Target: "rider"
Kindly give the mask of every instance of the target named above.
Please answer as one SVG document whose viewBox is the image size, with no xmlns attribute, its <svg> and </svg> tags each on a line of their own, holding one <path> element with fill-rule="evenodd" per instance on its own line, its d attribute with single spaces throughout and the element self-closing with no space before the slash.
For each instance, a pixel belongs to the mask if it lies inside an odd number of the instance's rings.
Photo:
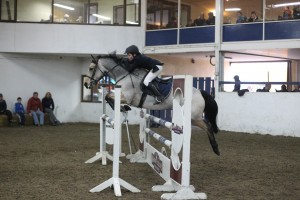
<svg viewBox="0 0 300 200">
<path fill-rule="evenodd" d="M 132 45 L 127 48 L 126 48 L 125 52 L 127 55 L 129 63 L 128 67 L 128 71 L 131 72 L 135 69 L 138 68 L 143 68 L 149 71 L 145 78 L 143 82 L 143 83 L 147 88 L 151 90 L 156 97 L 155 100 L 156 98 L 157 103 L 159 103 L 163 100 L 163 96 L 158 90 L 152 82 L 161 72 L 163 69 L 162 65 L 164 64 L 159 61 L 146 56 L 140 53 L 138 47 L 134 45 Z"/>
</svg>

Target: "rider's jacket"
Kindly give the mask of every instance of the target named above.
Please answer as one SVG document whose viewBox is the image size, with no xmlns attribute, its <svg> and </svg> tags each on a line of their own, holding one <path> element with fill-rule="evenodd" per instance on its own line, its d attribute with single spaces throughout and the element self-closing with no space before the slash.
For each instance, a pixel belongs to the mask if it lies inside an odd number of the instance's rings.
<svg viewBox="0 0 300 200">
<path fill-rule="evenodd" d="M 131 72 L 135 70 L 133 69 L 139 68 L 143 68 L 149 70 L 149 71 L 152 70 L 152 72 L 155 72 L 159 70 L 159 68 L 155 65 L 163 65 L 163 63 L 157 60 L 146 56 L 142 54 L 138 54 L 140 55 L 136 55 L 133 60 L 128 62 L 127 68 L 129 72 Z"/>
</svg>

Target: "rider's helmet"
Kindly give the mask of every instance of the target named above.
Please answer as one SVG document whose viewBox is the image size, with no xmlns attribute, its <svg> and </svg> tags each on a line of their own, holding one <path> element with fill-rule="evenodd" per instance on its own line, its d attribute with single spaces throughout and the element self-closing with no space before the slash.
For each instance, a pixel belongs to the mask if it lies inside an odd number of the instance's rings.
<svg viewBox="0 0 300 200">
<path fill-rule="evenodd" d="M 125 51 L 125 54 L 131 53 L 132 54 L 138 54 L 136 55 L 140 54 L 138 47 L 136 45 L 132 45 L 128 47 L 127 47 Z"/>
</svg>

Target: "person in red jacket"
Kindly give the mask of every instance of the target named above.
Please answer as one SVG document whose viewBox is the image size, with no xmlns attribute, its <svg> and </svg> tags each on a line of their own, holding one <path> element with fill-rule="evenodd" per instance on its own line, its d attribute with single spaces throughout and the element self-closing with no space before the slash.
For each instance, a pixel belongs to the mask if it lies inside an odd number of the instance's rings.
<svg viewBox="0 0 300 200">
<path fill-rule="evenodd" d="M 32 116 L 34 120 L 34 124 L 37 126 L 41 126 L 44 125 L 44 115 L 41 101 L 38 97 L 38 92 L 34 92 L 32 97 L 28 100 L 27 107 L 27 113 L 31 116 Z M 38 121 L 38 117 L 39 115 L 39 119 Z"/>
</svg>

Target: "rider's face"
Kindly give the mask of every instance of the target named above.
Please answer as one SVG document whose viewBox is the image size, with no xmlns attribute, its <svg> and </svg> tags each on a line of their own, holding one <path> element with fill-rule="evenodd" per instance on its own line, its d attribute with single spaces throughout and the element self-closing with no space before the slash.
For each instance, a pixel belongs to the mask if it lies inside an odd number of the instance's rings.
<svg viewBox="0 0 300 200">
<path fill-rule="evenodd" d="M 129 61 L 132 61 L 134 57 L 134 55 L 130 53 L 128 53 L 127 56 Z"/>
</svg>

